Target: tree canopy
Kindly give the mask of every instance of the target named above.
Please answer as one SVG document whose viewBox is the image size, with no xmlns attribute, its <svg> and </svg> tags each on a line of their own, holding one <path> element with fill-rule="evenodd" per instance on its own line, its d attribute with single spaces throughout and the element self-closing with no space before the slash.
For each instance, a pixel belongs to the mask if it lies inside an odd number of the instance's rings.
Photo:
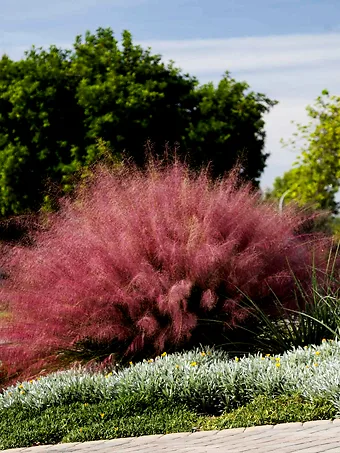
<svg viewBox="0 0 340 453">
<path fill-rule="evenodd" d="M 339 206 L 334 197 L 340 188 L 340 97 L 330 95 L 325 89 L 317 99 L 314 106 L 308 106 L 307 111 L 311 121 L 306 125 L 297 124 L 297 131 L 289 142 L 285 143 L 286 146 L 292 145 L 295 149 L 299 146 L 300 140 L 303 140 L 302 151 L 291 169 L 281 177 L 276 178 L 271 197 L 279 198 L 284 195 L 285 202 L 294 201 L 300 205 L 309 205 L 317 209 L 327 209 L 336 215 Z"/>
<path fill-rule="evenodd" d="M 52 46 L 47 50 L 33 48 L 25 53 L 25 57 L 19 61 L 13 61 L 5 54 L 0 61 L 0 214 L 4 216 L 38 210 L 46 199 L 46 187 L 61 186 L 62 193 L 72 189 L 72 174 L 98 160 L 99 153 L 98 140 L 106 144 L 118 160 L 124 154 L 140 165 L 144 164 L 146 140 L 154 142 L 154 153 L 161 153 L 166 143 L 172 146 L 179 143 L 179 152 L 196 168 L 211 161 L 213 174 L 218 176 L 231 169 L 241 157 L 245 177 L 257 185 L 268 155 L 263 152 L 265 136 L 263 116 L 276 102 L 259 93 L 250 92 L 247 83 L 234 81 L 226 71 L 216 88 L 212 83 L 199 86 L 196 78 L 182 72 L 172 64 L 162 63 L 160 55 L 152 55 L 151 49 L 143 50 L 140 46 L 133 44 L 131 34 L 125 31 L 119 44 L 111 29 L 99 28 L 95 34 L 87 32 L 84 38 L 78 35 L 72 49 L 62 49 Z"/>
</svg>

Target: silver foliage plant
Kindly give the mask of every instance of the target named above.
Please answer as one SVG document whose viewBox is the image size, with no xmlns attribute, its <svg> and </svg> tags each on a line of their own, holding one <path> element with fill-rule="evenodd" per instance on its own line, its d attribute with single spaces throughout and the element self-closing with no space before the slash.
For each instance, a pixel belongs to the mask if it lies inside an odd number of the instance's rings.
<svg viewBox="0 0 340 453">
<path fill-rule="evenodd" d="M 251 356 L 229 359 L 226 353 L 211 349 L 197 349 L 186 353 L 164 354 L 154 359 L 145 360 L 118 371 L 114 370 L 104 373 L 95 373 L 80 367 L 71 370 L 53 373 L 33 381 L 26 381 L 6 389 L 0 396 L 0 411 L 14 406 L 20 409 L 37 409 L 79 401 L 85 403 L 128 398 L 135 396 L 143 402 L 155 398 L 189 404 L 193 408 L 200 408 L 205 404 L 210 404 L 222 413 L 250 401 L 257 395 L 266 395 L 271 396 L 300 394 L 310 401 L 324 399 L 331 402 L 340 414 L 340 341 L 324 340 L 320 346 L 298 347 L 281 355 L 272 356 L 259 354 Z"/>
</svg>

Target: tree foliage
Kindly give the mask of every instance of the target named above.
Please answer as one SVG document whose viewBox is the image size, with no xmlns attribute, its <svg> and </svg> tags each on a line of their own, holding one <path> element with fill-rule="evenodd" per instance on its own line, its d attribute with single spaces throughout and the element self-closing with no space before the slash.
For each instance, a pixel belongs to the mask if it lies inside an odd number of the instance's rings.
<svg viewBox="0 0 340 453">
<path fill-rule="evenodd" d="M 180 143 L 180 154 L 189 155 L 194 167 L 212 161 L 214 174 L 219 175 L 230 169 L 239 157 L 243 157 L 245 177 L 257 184 L 267 157 L 263 152 L 265 134 L 263 116 L 275 103 L 261 94 L 249 92 L 247 83 L 238 83 L 226 73 L 216 88 L 211 84 L 200 86 L 195 78 L 183 73 L 171 63 L 166 66 L 159 55 L 152 55 L 150 49 L 144 50 L 133 42 L 129 32 L 124 32 L 120 44 L 115 38 L 111 29 L 99 28 L 96 34 L 86 33 L 85 38 L 77 37 L 72 50 L 64 50 L 52 45 L 48 51 L 33 47 L 21 61 L 13 61 L 5 55 L 0 61 L 0 209 L 2 215 L 15 214 L 37 209 L 48 196 L 44 190 L 48 181 L 48 187 L 60 186 L 64 193 L 72 189 L 74 173 L 96 161 L 100 153 L 96 144 L 99 138 L 106 143 L 119 160 L 123 152 L 141 166 L 144 162 L 144 144 L 149 139 L 155 144 L 154 153 L 160 153 L 166 143 Z"/>
<path fill-rule="evenodd" d="M 292 145 L 295 149 L 299 146 L 299 141 L 303 140 L 302 150 L 291 170 L 285 173 L 282 177 L 276 178 L 271 196 L 279 198 L 285 194 L 285 202 L 293 200 L 301 205 L 309 205 L 317 209 L 326 209 L 336 214 L 338 210 L 338 204 L 334 198 L 340 187 L 340 97 L 330 95 L 325 89 L 317 99 L 314 106 L 308 106 L 307 111 L 311 121 L 306 125 L 297 125 L 298 132 L 294 134 L 294 138 L 284 145 Z"/>
</svg>

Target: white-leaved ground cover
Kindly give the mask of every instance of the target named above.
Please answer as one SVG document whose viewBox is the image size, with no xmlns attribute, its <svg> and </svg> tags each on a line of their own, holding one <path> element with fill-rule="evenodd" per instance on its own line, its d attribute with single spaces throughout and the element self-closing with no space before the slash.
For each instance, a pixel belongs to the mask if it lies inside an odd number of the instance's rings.
<svg viewBox="0 0 340 453">
<path fill-rule="evenodd" d="M 273 356 L 256 355 L 247 357 L 229 359 L 225 353 L 208 349 L 166 355 L 134 364 L 122 370 L 106 373 L 92 373 L 80 368 L 51 374 L 33 381 L 23 382 L 8 388 L 0 395 L 0 410 L 12 407 L 37 409 L 79 401 L 91 403 L 106 400 L 111 400 L 135 396 L 146 401 L 156 398 L 186 403 L 198 408 L 208 404 L 223 412 L 248 402 L 258 395 L 276 396 L 281 394 L 289 396 L 298 392 L 311 401 L 324 399 L 332 403 L 340 414 L 340 341 L 323 341 L 321 345 L 294 349 L 281 355 Z"/>
</svg>

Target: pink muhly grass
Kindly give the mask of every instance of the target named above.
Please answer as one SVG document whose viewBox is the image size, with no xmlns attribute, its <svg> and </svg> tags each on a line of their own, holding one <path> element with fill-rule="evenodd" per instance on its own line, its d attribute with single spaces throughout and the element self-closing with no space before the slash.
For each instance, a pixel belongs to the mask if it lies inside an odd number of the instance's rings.
<svg viewBox="0 0 340 453">
<path fill-rule="evenodd" d="M 216 318 L 232 326 L 244 321 L 250 313 L 242 305 L 243 293 L 255 301 L 262 310 L 269 313 L 274 309 L 272 290 L 287 308 L 296 308 L 293 275 L 307 286 L 310 282 L 312 257 L 321 269 L 325 262 L 326 239 L 293 235 L 301 222 L 300 214 L 288 208 L 280 215 L 271 204 L 264 204 L 250 185 L 239 186 L 237 169 L 222 180 L 213 183 L 206 170 L 195 175 L 179 162 L 166 166 L 153 162 L 144 172 L 131 166 L 118 170 L 109 170 L 98 166 L 87 186 L 79 189 L 74 200 L 65 198 L 58 213 L 50 217 L 49 229 L 34 231 L 34 245 L 30 247 L 16 246 L 7 253 L 4 267 L 9 277 L 2 282 L 0 296 L 8 305 L 11 317 L 0 329 L 0 335 L 12 341 L 15 346 L 0 346 L 1 360 L 12 373 L 63 350 L 69 350 L 86 341 L 120 346 L 127 355 L 150 350 L 158 353 L 165 349 L 187 344 L 202 318 Z"/>
</svg>

